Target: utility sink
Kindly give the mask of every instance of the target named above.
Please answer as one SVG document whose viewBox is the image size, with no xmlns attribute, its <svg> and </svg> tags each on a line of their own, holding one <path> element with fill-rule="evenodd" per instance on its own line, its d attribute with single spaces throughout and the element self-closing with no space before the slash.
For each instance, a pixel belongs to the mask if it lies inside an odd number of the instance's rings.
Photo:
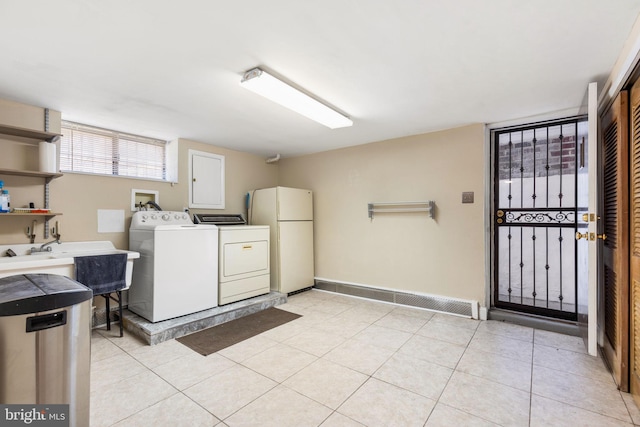
<svg viewBox="0 0 640 427">
<path fill-rule="evenodd" d="M 36 273 L 57 274 L 75 279 L 74 257 L 79 256 L 101 255 L 119 253 L 126 253 L 128 257 L 126 276 L 126 289 L 130 286 L 133 268 L 133 260 L 140 257 L 139 252 L 116 249 L 110 241 L 91 241 L 87 242 L 64 242 L 60 244 L 54 243 L 48 247 L 52 248 L 51 252 L 30 252 L 32 247 L 40 248 L 41 243 L 33 244 L 0 245 L 0 278 L 20 274 L 32 274 Z M 8 248 L 12 250 L 18 255 L 13 257 L 4 256 Z"/>
</svg>

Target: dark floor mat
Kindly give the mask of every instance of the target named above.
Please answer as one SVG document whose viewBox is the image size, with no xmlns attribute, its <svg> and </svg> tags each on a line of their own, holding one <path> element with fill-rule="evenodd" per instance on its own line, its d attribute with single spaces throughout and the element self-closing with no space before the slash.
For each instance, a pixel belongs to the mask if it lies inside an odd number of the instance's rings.
<svg viewBox="0 0 640 427">
<path fill-rule="evenodd" d="M 268 330 L 296 319 L 301 316 L 297 314 L 271 307 L 253 314 L 249 315 L 175 339 L 195 351 L 206 356 L 247 339 Z"/>
</svg>

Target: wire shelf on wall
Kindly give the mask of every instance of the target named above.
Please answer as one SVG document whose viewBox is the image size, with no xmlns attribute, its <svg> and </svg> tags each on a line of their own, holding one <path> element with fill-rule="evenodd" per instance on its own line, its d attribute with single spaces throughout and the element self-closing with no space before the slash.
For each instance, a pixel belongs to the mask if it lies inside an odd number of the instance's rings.
<svg viewBox="0 0 640 427">
<path fill-rule="evenodd" d="M 433 219 L 434 217 L 435 205 L 435 201 L 427 201 L 423 202 L 374 202 L 368 203 L 368 216 L 372 221 L 375 213 L 399 213 L 422 212 L 426 212 L 429 217 Z"/>
</svg>

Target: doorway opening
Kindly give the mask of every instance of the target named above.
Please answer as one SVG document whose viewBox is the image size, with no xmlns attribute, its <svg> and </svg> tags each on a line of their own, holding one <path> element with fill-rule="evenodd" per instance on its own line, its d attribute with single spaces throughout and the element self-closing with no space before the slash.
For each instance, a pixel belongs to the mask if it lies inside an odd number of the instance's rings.
<svg viewBox="0 0 640 427">
<path fill-rule="evenodd" d="M 579 269 L 587 263 L 586 255 L 577 249 L 576 233 L 584 231 L 579 216 L 585 211 L 581 206 L 587 190 L 587 152 L 585 144 L 589 127 L 585 116 L 556 121 L 526 125 L 494 131 L 492 137 L 494 189 L 493 221 L 494 229 L 493 251 L 494 267 L 492 296 L 494 307 L 577 322 L 580 304 L 585 304 Z"/>
</svg>

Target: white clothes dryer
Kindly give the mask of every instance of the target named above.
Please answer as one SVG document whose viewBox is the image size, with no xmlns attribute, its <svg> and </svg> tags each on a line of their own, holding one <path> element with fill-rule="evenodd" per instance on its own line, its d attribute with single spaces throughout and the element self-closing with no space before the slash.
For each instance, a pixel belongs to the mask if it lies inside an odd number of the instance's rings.
<svg viewBox="0 0 640 427">
<path fill-rule="evenodd" d="M 135 261 L 131 286 L 129 290 L 129 310 L 152 322 L 157 322 L 193 313 L 218 306 L 218 264 L 210 261 L 218 258 L 218 230 L 215 225 L 194 224 L 187 213 L 166 211 L 141 211 L 134 213 L 129 233 L 129 249 L 140 253 L 140 258 Z"/>
<path fill-rule="evenodd" d="M 194 214 L 194 220 L 195 224 L 214 224 L 218 226 L 219 234 L 219 257 L 218 261 L 219 277 L 219 305 L 222 305 L 265 294 L 270 293 L 270 233 L 269 226 L 247 226 L 241 214 Z"/>
</svg>

